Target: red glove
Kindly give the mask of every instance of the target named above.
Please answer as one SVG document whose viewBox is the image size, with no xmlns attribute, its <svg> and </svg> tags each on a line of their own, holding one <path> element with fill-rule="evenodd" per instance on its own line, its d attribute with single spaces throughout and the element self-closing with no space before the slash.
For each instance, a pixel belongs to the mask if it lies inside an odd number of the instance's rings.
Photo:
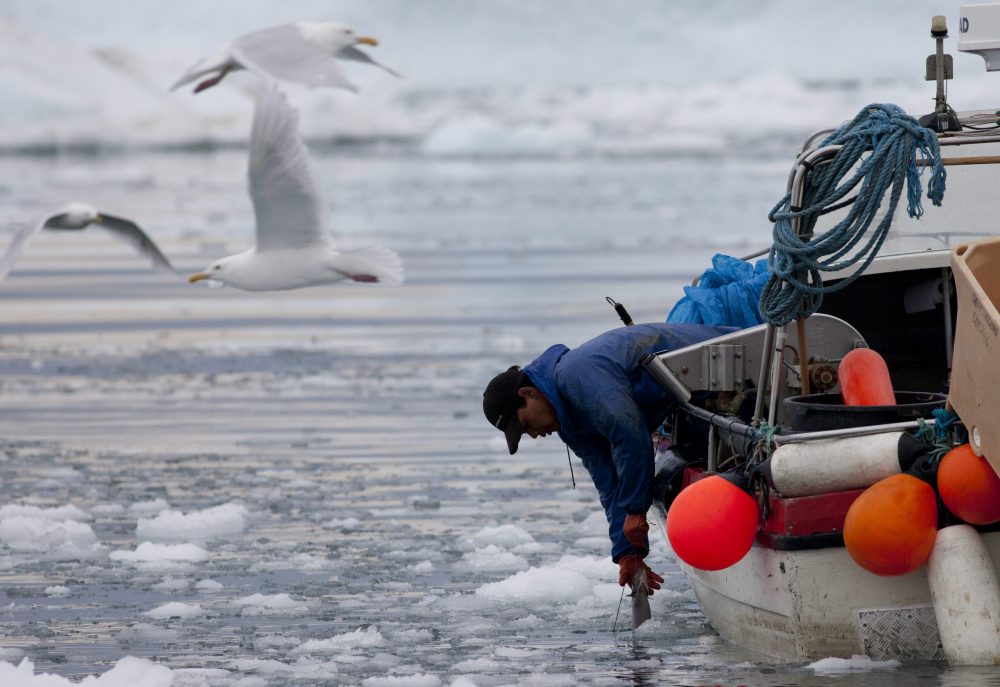
<svg viewBox="0 0 1000 687">
<path fill-rule="evenodd" d="M 648 539 L 647 535 L 649 528 L 645 515 L 638 515 L 628 514 L 624 522 L 623 531 L 626 538 L 631 544 L 637 548 L 648 550 Z"/>
<path fill-rule="evenodd" d="M 619 561 L 620 570 L 619 575 L 619 585 L 624 587 L 627 583 L 631 588 L 633 579 L 641 566 L 645 568 L 649 595 L 653 595 L 654 591 L 660 589 L 663 581 L 662 577 L 650 569 L 638 555 L 634 554 L 628 554 L 621 557 Z"/>
</svg>

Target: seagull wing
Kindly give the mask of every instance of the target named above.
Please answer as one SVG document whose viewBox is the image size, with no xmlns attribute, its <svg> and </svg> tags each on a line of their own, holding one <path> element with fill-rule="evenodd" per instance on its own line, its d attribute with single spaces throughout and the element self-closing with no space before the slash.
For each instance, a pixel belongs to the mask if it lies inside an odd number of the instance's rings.
<svg viewBox="0 0 1000 687">
<path fill-rule="evenodd" d="M 208 65 L 206 59 L 203 58 L 198 60 L 195 64 L 188 68 L 182 76 L 170 86 L 169 90 L 174 91 L 182 86 L 192 82 L 199 78 L 208 74 L 219 70 L 223 65 L 216 63 Z"/>
<path fill-rule="evenodd" d="M 337 53 L 336 57 L 340 59 L 355 61 L 372 65 L 382 69 L 388 73 L 398 78 L 402 78 L 402 75 L 396 71 L 380 63 L 363 51 L 353 46 L 349 46 L 342 49 Z"/>
<path fill-rule="evenodd" d="M 101 212 L 99 225 L 113 234 L 123 239 L 152 261 L 156 268 L 176 274 L 176 270 L 148 235 L 133 221 L 115 216 Z"/>
<path fill-rule="evenodd" d="M 249 33 L 237 39 L 229 51 L 237 62 L 262 77 L 296 82 L 311 87 L 338 87 L 353 91 L 358 89 L 349 82 L 341 69 L 330 55 L 314 43 L 306 39 L 299 28 L 292 24 L 285 24 Z"/>
<path fill-rule="evenodd" d="M 262 251 L 302 247 L 314 244 L 330 245 L 330 238 L 323 225 L 320 193 L 315 183 L 307 150 L 299 134 L 297 112 L 291 107 L 282 93 L 273 82 L 268 82 L 257 91 L 251 136 L 248 175 L 249 192 L 255 209 L 257 250 Z"/>
<path fill-rule="evenodd" d="M 9 244 L 6 252 L 0 262 L 0 279 L 5 278 L 9 273 L 20 256 L 31 238 L 43 228 L 47 222 L 51 220 L 51 216 L 34 225 L 26 226 L 19 230 Z"/>
</svg>

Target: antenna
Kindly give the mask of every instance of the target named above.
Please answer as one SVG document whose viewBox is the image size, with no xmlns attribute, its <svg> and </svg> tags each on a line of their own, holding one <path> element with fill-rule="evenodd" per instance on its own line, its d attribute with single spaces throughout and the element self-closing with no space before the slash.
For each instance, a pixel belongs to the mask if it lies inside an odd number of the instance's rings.
<svg viewBox="0 0 1000 687">
<path fill-rule="evenodd" d="M 961 131 L 961 125 L 954 113 L 948 105 L 945 90 L 945 81 L 953 78 L 953 59 L 951 55 L 944 53 L 944 39 L 948 37 L 948 32 L 946 18 L 941 15 L 936 15 L 932 18 L 931 27 L 931 37 L 935 39 L 936 49 L 935 54 L 928 56 L 926 63 L 926 71 L 925 80 L 936 82 L 935 108 L 933 113 L 924 116 L 919 119 L 920 124 L 937 132 Z"/>
</svg>

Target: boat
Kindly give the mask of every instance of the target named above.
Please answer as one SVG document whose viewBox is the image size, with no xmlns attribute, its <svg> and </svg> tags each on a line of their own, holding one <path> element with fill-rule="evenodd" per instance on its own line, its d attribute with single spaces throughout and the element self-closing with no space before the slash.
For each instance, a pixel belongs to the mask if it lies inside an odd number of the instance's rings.
<svg viewBox="0 0 1000 687">
<path fill-rule="evenodd" d="M 936 109 L 919 122 L 933 131 L 947 175 L 947 192 L 940 206 L 927 203 L 918 219 L 899 203 L 878 251 L 859 275 L 855 265 L 830 274 L 823 284 L 844 287 L 825 294 L 816 312 L 783 325 L 768 324 L 747 328 L 683 349 L 659 353 L 646 360 L 647 370 L 680 401 L 656 463 L 655 496 L 649 515 L 663 533 L 682 493 L 712 476 L 740 474 L 751 479 L 739 487 L 756 502 L 751 548 L 732 565 L 711 570 L 677 559 L 708 621 L 720 635 L 741 647 L 787 662 L 864 655 L 876 660 L 945 661 L 956 665 L 1000 663 L 1000 591 L 995 577 L 1000 561 L 1000 524 L 972 525 L 949 513 L 942 513 L 928 560 L 903 574 L 877 574 L 859 565 L 845 544 L 845 522 L 853 505 L 878 482 L 934 462 L 925 457 L 969 440 L 976 455 L 985 455 L 995 473 L 1000 463 L 1000 248 L 1000 193 L 1000 111 L 955 112 L 945 103 L 943 81 L 950 77 L 950 57 L 943 52 L 944 17 L 935 17 L 931 33 L 937 50 L 928 60 L 928 79 L 938 85 Z M 882 354 L 895 387 L 895 404 L 850 407 L 843 402 L 840 379 L 845 356 L 865 346 Z M 959 50 L 982 53 L 989 69 L 1000 69 L 1000 3 L 961 7 Z M 830 131 L 809 137 L 795 161 L 787 188 L 792 208 L 801 203 L 817 170 L 835 165 L 844 147 L 828 143 Z M 801 239 L 817 240 L 849 212 L 843 206 L 822 217 Z M 906 463 L 902 444 L 925 443 Z M 702 534 L 710 546 L 715 533 Z"/>
</svg>

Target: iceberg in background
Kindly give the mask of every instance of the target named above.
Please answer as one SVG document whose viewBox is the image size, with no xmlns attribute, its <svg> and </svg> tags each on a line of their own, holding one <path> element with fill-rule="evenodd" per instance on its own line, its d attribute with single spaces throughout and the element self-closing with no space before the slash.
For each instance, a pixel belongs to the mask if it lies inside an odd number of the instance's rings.
<svg viewBox="0 0 1000 687">
<path fill-rule="evenodd" d="M 923 62 L 934 46 L 928 35 L 931 16 L 942 9 L 932 0 L 856 0 L 818 5 L 781 0 L 652 3 L 503 0 L 476 0 L 455 5 L 444 0 L 383 0 L 259 2 L 151 0 L 134 4 L 94 0 L 83 5 L 52 0 L 8 0 L 0 14 L 0 152 L 110 151 L 131 148 L 191 148 L 245 144 L 252 109 L 248 94 L 254 80 L 246 74 L 234 74 L 223 86 L 195 96 L 185 90 L 169 93 L 166 88 L 190 64 L 246 31 L 288 21 L 340 20 L 382 41 L 372 55 L 405 75 L 401 80 L 354 64 L 347 67 L 361 94 L 286 87 L 301 112 L 304 135 L 314 144 L 347 145 L 370 151 L 457 157 L 675 156 L 769 151 L 777 135 L 781 154 L 808 133 L 851 117 L 867 101 L 893 102 L 916 115 L 929 108 L 933 91 L 923 80 Z M 961 86 L 953 89 L 954 105 L 971 107 L 990 90 L 980 57 L 958 53 L 949 40 Z M 843 25 L 851 40 L 836 40 L 836 25 Z"/>
</svg>

